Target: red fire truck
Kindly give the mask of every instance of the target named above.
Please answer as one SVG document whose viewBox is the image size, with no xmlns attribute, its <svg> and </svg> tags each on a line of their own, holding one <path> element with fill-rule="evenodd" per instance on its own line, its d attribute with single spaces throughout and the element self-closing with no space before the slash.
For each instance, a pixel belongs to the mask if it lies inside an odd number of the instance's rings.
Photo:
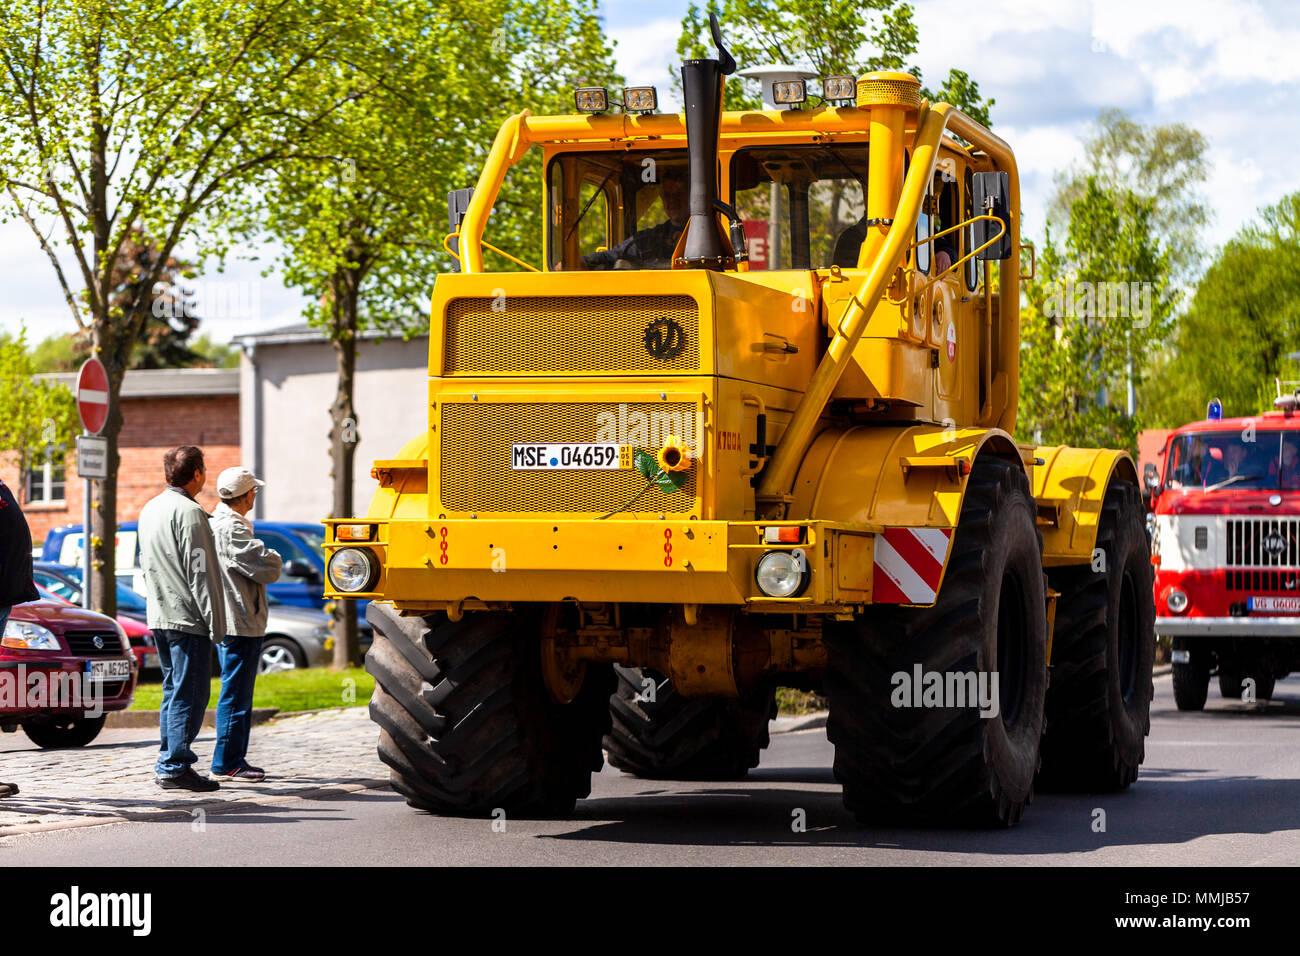
<svg viewBox="0 0 1300 956">
<path fill-rule="evenodd" d="M 1155 574 L 1156 633 L 1172 637 L 1173 682 L 1177 707 L 1184 711 L 1204 708 L 1211 676 L 1216 673 L 1223 697 L 1263 703 L 1272 697 L 1275 680 L 1300 667 L 1300 413 L 1300 390 L 1282 396 L 1281 384 L 1275 410 L 1253 417 L 1223 419 L 1220 402 L 1211 401 L 1206 420 L 1190 423 L 1170 433 L 1163 452 L 1163 475 L 1150 463 L 1144 477 L 1152 496 L 1154 514 L 1152 551 Z"/>
</svg>

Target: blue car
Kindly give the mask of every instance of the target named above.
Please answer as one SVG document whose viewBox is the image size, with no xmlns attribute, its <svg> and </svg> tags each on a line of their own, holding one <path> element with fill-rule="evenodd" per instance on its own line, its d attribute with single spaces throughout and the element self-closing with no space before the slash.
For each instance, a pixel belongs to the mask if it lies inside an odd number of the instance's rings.
<svg viewBox="0 0 1300 956">
<path fill-rule="evenodd" d="M 283 604 L 319 610 L 325 608 L 324 581 L 326 553 L 323 547 L 324 527 L 317 524 L 258 520 L 255 525 L 255 536 L 283 557 L 284 565 L 280 580 L 267 586 L 268 594 Z M 82 524 L 69 524 L 50 530 L 45 539 L 40 560 L 65 565 L 80 565 Z M 136 522 L 119 523 L 116 546 L 118 576 L 139 591 L 143 588 L 139 578 L 139 551 Z M 356 601 L 359 627 L 370 630 L 365 618 L 366 601 Z"/>
</svg>

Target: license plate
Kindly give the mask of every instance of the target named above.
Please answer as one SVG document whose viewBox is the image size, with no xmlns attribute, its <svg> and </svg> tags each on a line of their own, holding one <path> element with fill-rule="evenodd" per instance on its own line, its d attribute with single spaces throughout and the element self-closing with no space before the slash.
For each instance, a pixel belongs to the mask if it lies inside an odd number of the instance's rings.
<svg viewBox="0 0 1300 956">
<path fill-rule="evenodd" d="M 1300 613 L 1300 596 L 1256 596 L 1248 599 L 1248 608 L 1251 612 L 1270 613 Z"/>
<path fill-rule="evenodd" d="M 89 681 L 109 681 L 124 680 L 130 678 L 130 660 L 107 660 L 105 661 L 86 661 L 86 676 Z"/>
<path fill-rule="evenodd" d="M 511 470 L 610 470 L 631 469 L 633 465 L 631 446 L 614 443 L 519 443 L 511 445 Z"/>
</svg>

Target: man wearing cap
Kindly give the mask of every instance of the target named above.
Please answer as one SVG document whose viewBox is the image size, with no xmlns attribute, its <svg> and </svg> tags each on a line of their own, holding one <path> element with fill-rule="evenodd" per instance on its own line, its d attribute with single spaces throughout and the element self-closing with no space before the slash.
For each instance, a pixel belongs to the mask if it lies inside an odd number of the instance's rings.
<svg viewBox="0 0 1300 956">
<path fill-rule="evenodd" d="M 265 485 L 245 467 L 232 467 L 221 472 L 216 487 L 221 500 L 211 515 L 222 579 L 224 584 L 227 637 L 217 645 L 222 680 L 216 718 L 217 739 L 211 769 L 215 776 L 241 782 L 263 781 L 266 773 L 245 760 L 250 738 L 253 689 L 268 616 L 266 585 L 279 579 L 283 562 L 281 556 L 254 537 L 252 523 L 248 516 L 259 488 Z"/>
</svg>

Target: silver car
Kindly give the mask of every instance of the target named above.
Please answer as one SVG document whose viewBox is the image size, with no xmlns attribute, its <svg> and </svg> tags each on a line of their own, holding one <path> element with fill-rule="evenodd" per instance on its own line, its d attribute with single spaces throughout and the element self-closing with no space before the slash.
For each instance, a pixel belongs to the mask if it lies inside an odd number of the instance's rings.
<svg viewBox="0 0 1300 956">
<path fill-rule="evenodd" d="M 333 655 L 332 632 L 333 616 L 325 612 L 285 604 L 268 595 L 268 620 L 258 670 L 259 674 L 309 667 L 330 665 Z M 372 630 L 364 626 L 360 631 L 360 645 L 363 652 L 369 648 L 372 640 Z"/>
</svg>

